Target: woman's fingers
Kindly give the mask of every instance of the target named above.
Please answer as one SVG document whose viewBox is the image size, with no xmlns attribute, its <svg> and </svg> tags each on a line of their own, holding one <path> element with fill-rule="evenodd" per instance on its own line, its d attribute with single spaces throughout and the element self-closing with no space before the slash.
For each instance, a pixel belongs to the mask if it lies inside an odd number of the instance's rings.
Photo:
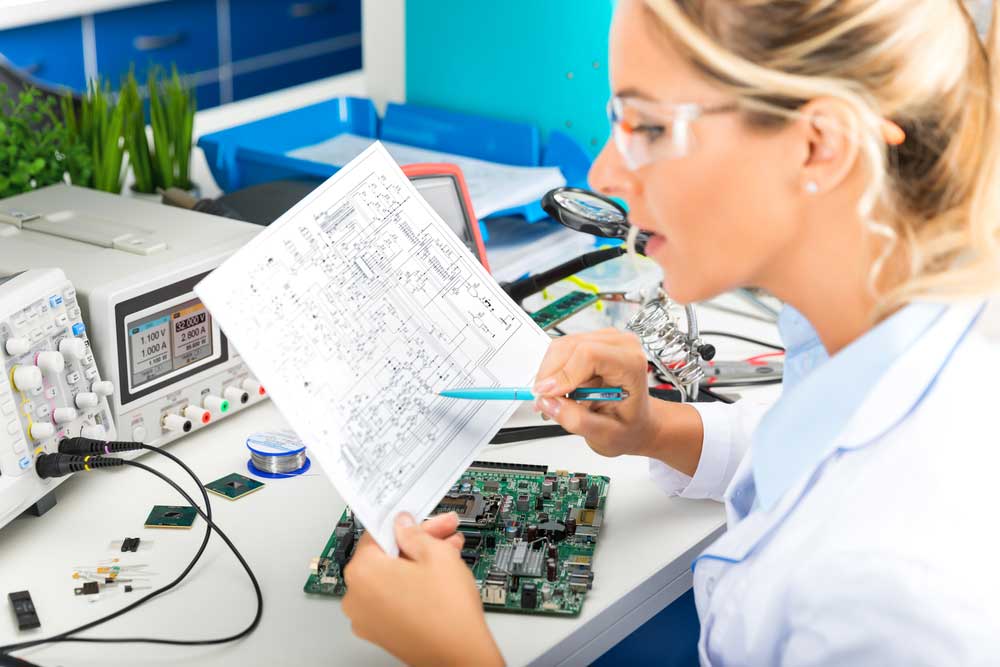
<svg viewBox="0 0 1000 667">
<path fill-rule="evenodd" d="M 554 372 L 551 378 L 555 379 L 554 387 L 544 394 L 552 396 L 566 394 L 595 378 L 600 378 L 608 386 L 621 386 L 633 392 L 640 380 L 645 381 L 644 375 L 641 379 L 635 371 L 635 364 L 629 348 L 610 342 L 586 341 L 577 345 L 562 367 Z"/>
<path fill-rule="evenodd" d="M 430 517 L 420 524 L 423 530 L 434 537 L 441 539 L 447 538 L 455 533 L 458 527 L 459 520 L 456 512 L 447 512 Z"/>
<path fill-rule="evenodd" d="M 570 399 L 545 397 L 538 400 L 538 406 L 542 412 L 558 423 L 571 433 L 583 435 L 588 442 L 603 443 L 613 439 L 621 430 L 621 424 L 615 417 L 591 411 L 589 408 Z"/>
<path fill-rule="evenodd" d="M 565 336 L 553 340 L 537 372 L 535 390 L 541 395 L 547 395 L 551 393 L 551 383 L 547 382 L 556 372 L 560 370 L 573 355 L 577 349 L 579 345 L 591 342 L 613 342 L 623 335 L 620 331 L 613 329 L 604 329 L 595 332 Z"/>
</svg>

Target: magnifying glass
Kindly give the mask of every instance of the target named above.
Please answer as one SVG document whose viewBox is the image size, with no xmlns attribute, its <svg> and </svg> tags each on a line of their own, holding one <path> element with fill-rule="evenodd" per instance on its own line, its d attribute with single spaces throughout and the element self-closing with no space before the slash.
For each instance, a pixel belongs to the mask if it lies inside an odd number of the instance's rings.
<svg viewBox="0 0 1000 667">
<path fill-rule="evenodd" d="M 541 203 L 543 208 L 548 215 L 566 227 L 599 237 L 626 240 L 630 227 L 627 212 L 623 206 L 611 199 L 595 192 L 575 187 L 560 187 L 545 193 Z M 639 253 L 643 253 L 649 237 L 648 233 L 642 232 L 637 237 L 636 248 Z"/>
</svg>

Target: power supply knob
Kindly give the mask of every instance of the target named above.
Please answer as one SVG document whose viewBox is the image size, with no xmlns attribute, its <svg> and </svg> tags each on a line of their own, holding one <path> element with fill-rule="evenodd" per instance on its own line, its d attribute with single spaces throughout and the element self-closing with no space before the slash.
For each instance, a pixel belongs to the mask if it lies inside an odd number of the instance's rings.
<svg viewBox="0 0 1000 667">
<path fill-rule="evenodd" d="M 71 360 L 77 360 L 83 358 L 86 353 L 86 344 L 83 339 L 74 337 L 63 338 L 59 343 L 58 351 Z"/>
<path fill-rule="evenodd" d="M 183 410 L 183 415 L 194 422 L 202 424 L 208 424 L 211 420 L 211 414 L 209 411 L 194 405 L 189 405 Z"/>
<path fill-rule="evenodd" d="M 84 392 L 77 394 L 75 400 L 75 404 L 78 409 L 87 409 L 96 407 L 99 403 L 99 398 L 97 394 L 90 392 Z"/>
<path fill-rule="evenodd" d="M 87 425 L 81 428 L 81 437 L 99 440 L 106 440 L 107 432 L 104 427 L 95 425 Z"/>
<path fill-rule="evenodd" d="M 192 427 L 191 420 L 177 414 L 167 414 L 163 420 L 163 429 L 170 431 L 180 431 L 186 433 L 191 431 Z"/>
<path fill-rule="evenodd" d="M 248 392 L 260 396 L 264 396 L 266 393 L 265 389 L 255 378 L 248 378 L 241 383 L 241 387 Z"/>
<path fill-rule="evenodd" d="M 225 389 L 224 396 L 231 404 L 235 404 L 242 405 L 248 403 L 250 395 L 249 392 L 234 386 L 230 386 Z"/>
<path fill-rule="evenodd" d="M 30 344 L 27 338 L 8 338 L 5 344 L 5 350 L 9 356 L 14 357 L 22 355 L 28 352 L 30 348 Z"/>
<path fill-rule="evenodd" d="M 36 356 L 35 365 L 44 372 L 52 374 L 62 371 L 65 367 L 65 359 L 61 353 L 57 351 L 50 350 L 39 352 Z"/>
<path fill-rule="evenodd" d="M 15 389 L 24 392 L 41 388 L 43 384 L 43 379 L 41 370 L 34 366 L 29 366 L 19 365 L 14 367 L 12 377 Z"/>
<path fill-rule="evenodd" d="M 212 395 L 207 395 L 203 401 L 203 407 L 208 410 L 214 413 L 224 414 L 228 412 L 230 407 L 229 401 L 220 397 Z"/>
<path fill-rule="evenodd" d="M 74 408 L 68 407 L 61 407 L 55 409 L 53 412 L 53 420 L 58 424 L 62 424 L 76 420 L 78 413 Z"/>
<path fill-rule="evenodd" d="M 102 381 L 95 381 L 91 387 L 91 391 L 101 397 L 113 395 L 114 391 L 114 384 L 110 381 L 104 380 Z"/>
<path fill-rule="evenodd" d="M 41 441 L 52 437 L 55 433 L 55 427 L 52 423 L 39 422 L 35 422 L 31 424 L 29 431 L 32 438 L 37 441 Z"/>
</svg>

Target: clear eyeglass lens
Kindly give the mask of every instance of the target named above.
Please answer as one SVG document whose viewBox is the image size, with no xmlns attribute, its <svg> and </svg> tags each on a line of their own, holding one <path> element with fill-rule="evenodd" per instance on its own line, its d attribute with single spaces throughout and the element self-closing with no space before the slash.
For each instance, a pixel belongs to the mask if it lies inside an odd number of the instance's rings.
<svg viewBox="0 0 1000 667">
<path fill-rule="evenodd" d="M 658 118 L 649 111 L 645 111 L 624 99 L 616 97 L 609 101 L 608 114 L 616 147 L 628 169 L 635 170 L 659 159 L 676 159 L 688 155 L 694 144 L 690 124 L 690 118 L 684 113 L 673 114 L 671 118 L 662 117 Z M 657 135 L 653 135 L 636 127 L 661 126 L 663 131 Z"/>
</svg>

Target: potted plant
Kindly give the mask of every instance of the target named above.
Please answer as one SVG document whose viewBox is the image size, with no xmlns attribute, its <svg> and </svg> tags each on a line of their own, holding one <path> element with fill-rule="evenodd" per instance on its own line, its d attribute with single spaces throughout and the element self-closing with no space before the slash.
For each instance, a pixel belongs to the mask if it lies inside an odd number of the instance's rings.
<svg viewBox="0 0 1000 667">
<path fill-rule="evenodd" d="M 125 173 L 124 166 L 124 145 L 123 134 L 126 108 L 113 96 L 109 83 L 96 80 L 89 83 L 87 92 L 78 104 L 68 92 L 61 100 L 63 118 L 67 129 L 74 137 L 76 142 L 88 148 L 92 166 L 89 182 L 74 182 L 77 184 L 116 194 L 121 192 Z"/>
<path fill-rule="evenodd" d="M 193 93 L 174 68 L 170 77 L 162 81 L 160 69 L 152 69 L 148 76 L 146 91 L 149 97 L 150 132 L 147 131 L 141 91 L 133 72 L 128 75 L 122 90 L 122 100 L 128 109 L 125 136 L 135 181 L 134 189 L 141 193 L 153 193 L 160 189 L 175 187 L 187 190 L 193 189 L 194 185 L 190 180 L 190 165 L 193 136 L 193 127 L 196 102 Z"/>
<path fill-rule="evenodd" d="M 9 95 L 7 86 L 0 83 L 0 198 L 65 181 L 74 183 L 90 181 L 91 175 L 90 156 L 84 145 L 80 144 L 54 111 L 56 99 L 30 87 L 16 95 Z"/>
</svg>

